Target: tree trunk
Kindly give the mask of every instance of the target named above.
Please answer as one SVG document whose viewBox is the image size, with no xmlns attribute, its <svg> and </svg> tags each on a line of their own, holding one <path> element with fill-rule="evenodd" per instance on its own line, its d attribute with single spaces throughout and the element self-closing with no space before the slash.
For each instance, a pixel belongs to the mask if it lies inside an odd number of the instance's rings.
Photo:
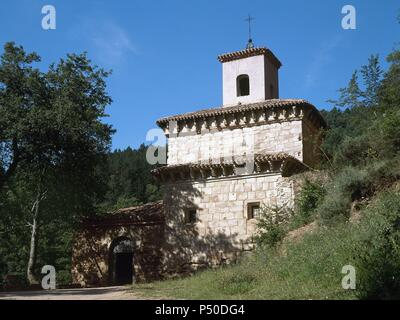
<svg viewBox="0 0 400 320">
<path fill-rule="evenodd" d="M 38 227 L 37 222 L 39 212 L 40 196 L 40 192 L 38 192 L 38 195 L 34 205 L 33 216 L 31 228 L 31 236 L 30 249 L 28 265 L 27 270 L 27 278 L 30 285 L 39 283 L 34 273 L 34 269 L 36 260 L 36 253 L 38 238 L 37 231 Z"/>
</svg>

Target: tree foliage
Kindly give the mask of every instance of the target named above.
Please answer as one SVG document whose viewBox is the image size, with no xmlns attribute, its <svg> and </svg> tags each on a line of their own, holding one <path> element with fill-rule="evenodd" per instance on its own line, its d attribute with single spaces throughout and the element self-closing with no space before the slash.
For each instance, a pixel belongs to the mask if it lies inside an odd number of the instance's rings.
<svg viewBox="0 0 400 320">
<path fill-rule="evenodd" d="M 0 66 L 0 166 L 0 189 L 4 200 L 0 208 L 2 217 L 11 220 L 11 226 L 18 228 L 24 227 L 31 234 L 27 275 L 30 283 L 35 283 L 37 252 L 40 235 L 45 235 L 50 225 L 56 221 L 74 223 L 79 216 L 93 212 L 95 204 L 105 191 L 98 169 L 104 162 L 109 151 L 113 129 L 101 120 L 106 116 L 105 107 L 111 103 L 111 97 L 107 96 L 105 78 L 110 74 L 92 65 L 85 54 L 76 55 L 72 54 L 50 66 L 46 73 L 32 66 L 41 59 L 36 53 L 27 54 L 22 47 L 18 47 L 13 43 L 6 43 Z"/>
<path fill-rule="evenodd" d="M 41 265 L 50 264 L 56 266 L 58 283 L 70 282 L 71 253 L 73 233 L 82 215 L 105 214 L 118 208 L 132 206 L 161 199 L 161 188 L 153 181 L 150 172 L 153 167 L 146 160 L 146 146 L 142 145 L 136 150 L 130 148 L 110 152 L 111 136 L 114 131 L 111 126 L 103 122 L 106 106 L 112 102 L 106 91 L 106 79 L 110 73 L 92 65 L 86 54 L 70 54 L 56 63 L 50 65 L 47 71 L 41 71 L 34 65 L 41 60 L 38 54 L 25 52 L 23 48 L 7 42 L 1 57 L 0 70 L 0 275 L 13 274 L 23 275 L 28 268 L 27 277 L 30 283 L 38 282 L 35 276 L 39 274 Z"/>
<path fill-rule="evenodd" d="M 151 175 L 151 171 L 155 166 L 148 163 L 146 159 L 146 152 L 148 147 L 143 144 L 135 150 L 129 147 L 124 150 L 116 150 L 108 155 L 108 170 L 106 174 L 108 182 L 107 187 L 108 187 L 104 202 L 101 205 L 103 211 L 108 211 L 120 208 L 138 205 L 146 203 L 160 200 L 162 196 L 162 191 L 159 185 L 156 183 Z"/>
</svg>

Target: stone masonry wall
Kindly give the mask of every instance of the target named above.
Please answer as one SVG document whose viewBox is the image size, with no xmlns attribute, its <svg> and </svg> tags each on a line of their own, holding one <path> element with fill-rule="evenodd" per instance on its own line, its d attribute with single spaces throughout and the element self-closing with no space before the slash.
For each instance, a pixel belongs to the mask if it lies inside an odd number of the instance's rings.
<svg viewBox="0 0 400 320">
<path fill-rule="evenodd" d="M 72 262 L 72 272 L 73 282 L 85 286 L 104 286 L 115 285 L 112 278 L 111 271 L 113 243 L 120 239 L 129 239 L 133 244 L 133 265 L 135 281 L 139 282 L 159 279 L 161 275 L 161 259 L 162 253 L 164 224 L 159 224 L 148 226 L 131 226 L 127 224 L 126 226 L 108 226 L 101 228 L 84 228 L 75 235 Z"/>
<path fill-rule="evenodd" d="M 177 265 L 182 268 L 191 264 L 196 265 L 219 265 L 225 260 L 235 260 L 241 252 L 252 248 L 252 237 L 256 229 L 256 219 L 248 219 L 247 212 L 247 203 L 259 202 L 264 205 L 270 206 L 274 205 L 292 207 L 294 202 L 293 181 L 289 178 L 284 178 L 279 174 L 266 174 L 241 177 L 209 180 L 205 182 L 186 182 L 166 184 L 164 203 L 166 210 L 166 249 L 165 264 L 173 269 Z M 198 220 L 195 224 L 185 223 L 185 210 L 196 207 Z"/>
<path fill-rule="evenodd" d="M 249 127 L 218 131 L 204 131 L 200 134 L 181 134 L 176 137 L 169 137 L 168 144 L 168 165 L 190 163 L 212 159 L 217 159 L 221 157 L 231 157 L 234 155 L 240 155 L 254 151 L 254 153 L 269 153 L 286 152 L 303 162 L 302 124 L 302 120 L 295 120 Z"/>
</svg>

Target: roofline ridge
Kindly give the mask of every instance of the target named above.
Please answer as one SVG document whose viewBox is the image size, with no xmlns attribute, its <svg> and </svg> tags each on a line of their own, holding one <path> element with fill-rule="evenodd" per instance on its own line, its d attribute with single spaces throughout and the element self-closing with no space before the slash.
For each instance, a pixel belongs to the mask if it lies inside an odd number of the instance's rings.
<svg viewBox="0 0 400 320">
<path fill-rule="evenodd" d="M 171 165 L 167 165 L 151 170 L 151 174 L 157 179 L 172 179 L 174 181 L 190 179 L 196 180 L 195 174 L 192 175 L 193 171 L 208 172 L 208 177 L 238 177 L 242 175 L 235 172 L 236 168 L 241 167 L 243 163 L 235 161 L 235 157 L 240 158 L 246 157 L 246 155 L 237 155 L 232 157 L 232 161 L 224 163 L 221 159 L 226 157 L 221 157 L 219 159 L 212 159 L 204 160 L 204 163 L 199 162 L 195 163 L 191 162 L 187 163 L 180 163 Z M 255 164 L 268 164 L 268 168 L 263 170 L 260 166 L 258 169 L 254 168 L 255 171 L 248 174 L 267 173 L 272 173 L 281 172 L 283 176 L 287 176 L 291 174 L 288 171 L 288 165 L 293 165 L 293 164 L 299 168 L 306 169 L 304 162 L 292 155 L 286 152 L 278 152 L 272 153 L 262 152 L 260 153 L 255 153 L 251 155 Z M 227 174 L 224 172 L 224 168 L 230 168 L 231 174 Z M 273 162 L 282 162 L 278 167 L 274 167 Z M 219 173 L 215 172 L 215 176 L 212 172 L 214 170 L 219 171 Z M 204 177 L 201 172 L 202 180 Z"/>
<path fill-rule="evenodd" d="M 264 46 L 265 47 L 245 48 L 246 49 L 230 52 L 228 52 L 220 55 L 216 58 L 222 63 L 227 62 L 243 58 L 251 57 L 252 56 L 263 55 L 267 56 L 275 66 L 279 69 L 282 65 L 281 61 L 278 59 L 270 49 Z"/>
<path fill-rule="evenodd" d="M 286 106 L 292 104 L 303 104 L 311 106 L 317 110 L 315 106 L 306 99 L 293 98 L 281 99 L 269 99 L 257 102 L 242 104 L 237 104 L 232 106 L 226 107 L 221 106 L 207 109 L 203 109 L 196 111 L 173 115 L 160 118 L 155 122 L 160 125 L 169 121 L 174 121 L 183 120 L 186 118 L 198 118 L 211 116 L 206 113 L 211 113 L 217 115 L 228 113 L 236 112 L 247 111 L 246 108 L 250 108 L 259 106 L 264 107 L 275 107 Z"/>
</svg>

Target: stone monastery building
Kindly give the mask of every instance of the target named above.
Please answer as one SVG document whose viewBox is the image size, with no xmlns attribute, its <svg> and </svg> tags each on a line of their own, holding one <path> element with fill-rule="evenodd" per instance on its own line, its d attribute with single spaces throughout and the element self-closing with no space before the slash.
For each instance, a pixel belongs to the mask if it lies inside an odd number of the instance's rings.
<svg viewBox="0 0 400 320">
<path fill-rule="evenodd" d="M 233 262 L 244 252 L 252 249 L 257 217 L 262 206 L 294 207 L 295 181 L 291 176 L 314 166 L 319 159 L 318 148 L 320 141 L 320 131 L 327 125 L 318 110 L 310 103 L 301 99 L 279 99 L 278 72 L 282 62 L 267 48 L 255 48 L 251 45 L 244 50 L 220 55 L 218 59 L 222 65 L 223 89 L 223 105 L 217 108 L 207 109 L 158 119 L 157 123 L 168 138 L 168 163 L 152 171 L 153 175 L 164 187 L 165 192 L 163 201 L 137 207 L 122 209 L 103 218 L 85 220 L 80 231 L 76 236 L 73 257 L 73 273 L 74 281 L 83 285 L 105 285 L 150 280 L 190 272 L 201 267 L 208 267 Z"/>
</svg>

